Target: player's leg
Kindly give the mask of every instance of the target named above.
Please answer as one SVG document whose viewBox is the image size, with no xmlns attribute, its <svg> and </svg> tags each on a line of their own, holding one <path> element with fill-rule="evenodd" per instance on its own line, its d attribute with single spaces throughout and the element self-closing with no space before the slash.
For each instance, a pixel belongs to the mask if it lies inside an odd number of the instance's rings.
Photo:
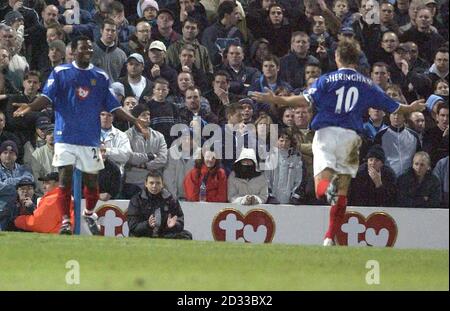
<svg viewBox="0 0 450 311">
<path fill-rule="evenodd" d="M 326 246 L 334 245 L 334 242 L 336 234 L 342 224 L 345 215 L 347 204 L 347 196 L 352 176 L 344 174 L 339 174 L 337 184 L 337 196 L 336 201 L 332 203 L 330 211 L 329 224 L 328 229 L 325 235 L 324 244 Z"/>
<path fill-rule="evenodd" d="M 330 168 L 326 168 L 314 177 L 315 185 L 316 197 L 317 199 L 321 199 L 325 194 L 330 184 L 330 183 L 335 175 L 336 174 L 334 170 Z"/>
<path fill-rule="evenodd" d="M 60 206 L 62 215 L 62 222 L 60 230 L 60 234 L 72 234 L 70 220 L 70 208 L 72 196 L 72 187 L 73 165 L 65 165 L 67 166 L 62 166 L 58 168 L 59 172 L 59 178 L 61 198 L 61 202 Z"/>
<path fill-rule="evenodd" d="M 94 210 L 99 198 L 98 181 L 98 174 L 88 173 L 83 172 L 82 177 L 83 175 L 83 182 L 84 186 L 83 190 L 83 194 L 86 201 L 86 207 L 83 213 L 85 217 L 85 219 L 92 234 L 97 235 L 99 234 L 99 230 L 98 226 L 96 222 L 97 218 L 95 214 L 94 215 Z"/>
</svg>

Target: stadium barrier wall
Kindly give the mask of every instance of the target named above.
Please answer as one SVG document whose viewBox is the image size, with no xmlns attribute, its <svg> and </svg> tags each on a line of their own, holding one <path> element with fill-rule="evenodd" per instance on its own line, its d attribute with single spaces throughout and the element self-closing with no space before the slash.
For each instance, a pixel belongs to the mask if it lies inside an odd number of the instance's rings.
<svg viewBox="0 0 450 311">
<path fill-rule="evenodd" d="M 191 232 L 195 240 L 257 243 L 277 243 L 307 245 L 321 245 L 327 228 L 329 215 L 329 207 L 321 206 L 258 205 L 254 206 L 243 206 L 235 204 L 217 203 L 181 202 L 185 218 L 185 228 Z M 356 207 L 348 207 L 344 222 L 340 229 L 337 237 L 339 245 L 431 249 L 449 249 L 449 209 L 443 209 Z M 129 200 L 115 200 L 106 202 L 99 202 L 96 207 L 102 234 L 106 236 L 127 237 L 129 232 L 126 214 Z M 84 222 L 81 229 L 81 234 L 90 234 Z M 81 207 L 85 206 L 84 199 Z"/>
</svg>

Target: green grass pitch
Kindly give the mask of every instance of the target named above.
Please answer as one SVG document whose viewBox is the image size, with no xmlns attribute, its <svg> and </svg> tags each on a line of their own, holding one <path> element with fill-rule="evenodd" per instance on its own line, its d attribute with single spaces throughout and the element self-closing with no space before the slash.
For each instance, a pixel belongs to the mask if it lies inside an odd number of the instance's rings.
<svg viewBox="0 0 450 311">
<path fill-rule="evenodd" d="M 278 244 L 256 245 L 218 242 L 182 241 L 139 238 L 116 238 L 48 235 L 42 234 L 0 232 L 0 290 L 449 290 L 449 250 L 411 250 L 376 248 L 361 248 L 282 245 Z M 367 285 L 366 276 L 371 270 L 365 267 L 368 260 L 376 260 L 379 264 L 379 284 Z M 80 264 L 79 284 L 66 284 L 66 274 L 71 275 L 73 266 L 66 268 L 66 262 L 74 259 Z"/>
</svg>

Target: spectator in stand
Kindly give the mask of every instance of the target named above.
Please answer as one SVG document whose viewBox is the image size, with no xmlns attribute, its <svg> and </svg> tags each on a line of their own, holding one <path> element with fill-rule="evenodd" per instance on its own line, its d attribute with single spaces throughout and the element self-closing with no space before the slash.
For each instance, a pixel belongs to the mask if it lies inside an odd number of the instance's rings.
<svg viewBox="0 0 450 311">
<path fill-rule="evenodd" d="M 18 149 L 16 143 L 10 140 L 6 140 L 0 144 L 0 188 L 6 185 L 11 185 L 14 187 L 19 183 L 21 179 L 26 177 L 31 180 L 34 180 L 33 176 L 29 170 L 24 166 L 21 165 L 16 162 L 18 153 Z"/>
<path fill-rule="evenodd" d="M 385 165 L 386 159 L 383 148 L 379 145 L 373 145 L 368 152 L 366 158 L 368 160 L 359 167 L 356 177 L 352 180 L 349 197 L 349 205 L 362 206 L 378 206 L 382 207 L 387 206 L 395 206 L 397 198 L 397 193 L 396 176 L 394 171 L 389 166 Z"/>
<path fill-rule="evenodd" d="M 386 31 L 388 32 L 383 33 L 381 41 L 381 49 L 379 48 L 373 50 L 368 52 L 369 61 L 373 64 L 374 63 L 382 62 L 390 66 L 394 65 L 394 58 L 393 54 L 399 45 L 399 41 L 398 37 L 396 33 L 391 31 Z"/>
<path fill-rule="evenodd" d="M 243 36 L 239 29 L 236 26 L 239 20 L 239 9 L 236 3 L 232 1 L 224 1 L 219 6 L 217 11 L 218 17 L 217 21 L 213 24 L 205 29 L 203 33 L 201 43 L 206 47 L 213 66 L 219 66 L 222 62 L 224 49 L 232 42 L 238 43 L 239 45 L 244 42 Z"/>
<path fill-rule="evenodd" d="M 364 123 L 364 136 L 369 139 L 370 142 L 374 142 L 373 141 L 378 133 L 388 127 L 389 126 L 384 123 L 385 112 L 384 111 L 372 108 L 369 108 L 368 112 L 369 116 L 369 118 L 368 122 Z"/>
<path fill-rule="evenodd" d="M 173 27 L 175 31 L 181 33 L 183 24 L 186 20 L 190 18 L 198 21 L 198 29 L 200 33 L 208 26 L 208 20 L 206 14 L 205 8 L 199 1 L 193 0 L 177 0 L 172 4 L 166 7 L 174 13 L 175 18 Z"/>
<path fill-rule="evenodd" d="M 195 62 L 196 64 L 195 53 L 195 49 L 191 44 L 186 44 L 181 48 L 179 56 L 180 61 L 179 65 L 175 69 L 179 72 L 189 72 L 193 77 L 197 86 L 199 86 L 202 92 L 206 92 L 210 90 L 210 82 L 212 79 L 210 73 L 204 72 L 200 69 L 196 67 Z"/>
<path fill-rule="evenodd" d="M 226 123 L 226 108 L 229 107 L 232 102 L 236 102 L 238 100 L 237 96 L 230 92 L 230 75 L 226 71 L 221 70 L 214 72 L 214 78 L 212 83 L 213 89 L 204 95 L 208 101 L 210 105 L 212 111 L 218 118 L 218 124 L 222 125 Z"/>
<path fill-rule="evenodd" d="M 131 114 L 132 109 L 137 105 L 138 105 L 138 101 L 134 96 L 130 96 L 125 98 L 122 104 L 122 106 L 125 110 Z M 115 127 L 121 131 L 125 132 L 126 131 L 134 125 L 130 122 L 125 120 L 118 119 L 114 119 L 113 123 Z"/>
<path fill-rule="evenodd" d="M 195 86 L 191 86 L 186 89 L 185 95 L 185 106 L 179 109 L 179 114 L 180 122 L 187 125 L 191 127 L 194 120 L 200 117 L 201 121 L 201 124 L 209 123 L 213 123 L 217 124 L 218 120 L 217 116 L 212 112 L 207 110 L 201 106 L 201 92 L 199 88 Z"/>
<path fill-rule="evenodd" d="M 150 136 L 147 140 L 139 129 L 134 126 L 125 132 L 129 138 L 132 151 L 126 167 L 126 178 L 123 193 L 124 197 L 128 199 L 143 189 L 145 181 L 145 177 L 149 170 L 162 170 L 167 161 L 167 146 L 163 135 L 149 127 Z M 150 123 L 150 112 L 147 106 L 139 104 L 133 108 L 132 115 L 141 120 Z"/>
<path fill-rule="evenodd" d="M 260 39 L 255 40 L 250 47 L 249 59 L 248 61 L 249 65 L 259 70 L 262 70 L 263 58 L 268 55 L 271 54 L 271 48 L 268 41 L 264 38 L 260 38 Z"/>
<path fill-rule="evenodd" d="M 395 13 L 394 18 L 396 22 L 399 26 L 403 26 L 407 24 L 409 22 L 410 18 L 408 13 L 411 0 L 397 0 L 395 4 Z"/>
<path fill-rule="evenodd" d="M 390 79 L 390 75 L 389 66 L 385 63 L 381 62 L 377 62 L 372 65 L 371 78 L 375 84 L 379 85 L 378 86 L 384 90 L 386 90 L 387 85 L 389 84 Z"/>
<path fill-rule="evenodd" d="M 50 74 L 56 66 L 58 66 L 64 63 L 64 59 L 66 50 L 66 46 L 64 42 L 60 40 L 54 40 L 48 44 L 48 66 L 41 68 L 41 75 L 44 86 Z"/>
<path fill-rule="evenodd" d="M 131 147 L 129 139 L 127 135 L 122 131 L 113 126 L 114 120 L 114 115 L 106 111 L 102 111 L 100 114 L 101 131 L 101 135 L 100 137 L 102 146 L 101 146 L 100 150 L 102 153 L 102 157 L 104 160 L 108 160 L 112 162 L 117 166 L 123 179 L 125 171 L 125 166 L 130 156 L 131 151 Z"/>
<path fill-rule="evenodd" d="M 84 35 L 93 38 L 93 30 L 95 26 L 92 16 L 88 11 L 79 6 L 79 1 L 73 0 L 69 2 L 68 0 L 58 0 L 59 5 L 57 6 L 59 11 L 58 20 L 63 26 L 63 29 L 71 42 L 76 36 Z M 73 8 L 77 3 L 79 7 L 79 20 L 77 21 L 73 19 L 74 14 L 74 10 Z"/>
<path fill-rule="evenodd" d="M 52 165 L 54 154 L 54 125 L 50 125 L 44 129 L 46 144 L 36 149 L 32 154 L 32 158 L 31 167 L 33 175 L 35 180 L 40 180 L 38 179 L 44 177 L 49 173 L 58 171 L 58 169 Z M 44 191 L 42 183 L 39 182 L 36 190 L 39 195 L 43 195 Z"/>
<path fill-rule="evenodd" d="M 449 64 L 449 52 L 448 47 L 442 47 L 437 50 L 437 51 L 434 57 L 434 62 L 433 64 L 428 70 L 427 76 L 430 78 L 433 84 L 433 86 L 439 79 L 446 80 L 448 84 Z"/>
<path fill-rule="evenodd" d="M 244 124 L 253 124 L 254 120 L 255 120 L 258 113 L 256 108 L 256 104 L 252 99 L 248 98 L 244 98 L 238 101 L 242 108 L 242 120 Z"/>
<path fill-rule="evenodd" d="M 422 112 L 414 112 L 410 114 L 408 121 L 408 127 L 415 131 L 417 134 L 419 138 L 421 145 L 424 146 L 423 139 L 426 126 L 425 118 Z"/>
<path fill-rule="evenodd" d="M 429 70 L 430 66 L 430 65 L 427 61 L 420 57 L 419 56 L 419 52 L 418 47 L 416 43 L 411 41 L 409 41 L 405 43 L 405 47 L 409 50 L 410 62 L 411 68 L 416 72 L 420 73 L 424 73 Z M 429 75 L 429 77 L 433 82 L 433 80 Z"/>
<path fill-rule="evenodd" d="M 32 214 L 21 215 L 14 219 L 14 223 L 15 227 L 21 230 L 42 233 L 51 233 L 58 234 L 62 223 L 62 215 L 61 211 L 62 209 L 57 206 L 62 204 L 61 199 L 61 190 L 59 186 L 59 175 L 57 172 L 53 172 L 39 179 L 43 184 L 45 194 L 40 200 Z M 72 198 L 70 206 L 70 212 L 71 224 L 74 224 L 74 202 Z"/>
<path fill-rule="evenodd" d="M 268 16 L 261 25 L 262 29 L 260 35 L 260 37 L 267 39 L 272 47 L 272 53 L 279 57 L 282 57 L 288 53 L 289 49 L 289 44 L 291 39 L 292 27 L 286 17 L 284 11 L 284 7 L 278 3 L 274 3 L 269 6 L 268 12 Z"/>
<path fill-rule="evenodd" d="M 434 94 L 442 96 L 449 96 L 449 83 L 445 80 L 440 79 L 436 81 L 434 85 Z"/>
<path fill-rule="evenodd" d="M 247 66 L 244 64 L 244 60 L 245 54 L 243 46 L 239 45 L 236 43 L 230 43 L 224 51 L 225 56 L 226 54 L 226 59 L 220 67 L 220 69 L 226 71 L 230 76 L 230 92 L 237 95 L 247 95 L 248 88 L 252 83 L 260 77 L 261 73 L 259 70 L 253 67 Z"/>
<path fill-rule="evenodd" d="M 265 175 L 268 182 L 269 190 L 269 197 L 273 197 L 278 203 L 285 204 L 295 204 L 297 205 L 304 202 L 305 197 L 302 183 L 304 174 L 303 169 L 303 165 L 300 152 L 298 152 L 294 137 L 286 130 L 280 130 L 278 133 L 278 138 L 277 147 L 272 150 L 265 162 Z"/>
<path fill-rule="evenodd" d="M 17 197 L 15 215 L 12 217 L 15 218 L 21 215 L 32 215 L 36 208 L 37 202 L 37 197 L 35 193 L 35 187 L 36 185 L 34 181 L 30 179 L 25 177 L 26 178 L 22 178 L 16 186 L 17 192 Z"/>
<path fill-rule="evenodd" d="M 443 208 L 448 208 L 449 200 L 449 156 L 447 155 L 446 157 L 438 161 L 433 171 L 433 174 L 438 177 L 439 181 L 440 181 L 442 198 L 441 197 L 441 202 L 440 206 Z"/>
<path fill-rule="evenodd" d="M 184 229 L 184 215 L 178 200 L 173 197 L 164 187 L 162 175 L 159 171 L 151 170 L 145 178 L 145 187 L 143 191 L 132 197 L 129 203 L 127 215 L 130 232 L 130 236 L 141 237 L 162 238 L 185 239 L 192 240 L 192 234 L 188 231 Z"/>
<path fill-rule="evenodd" d="M 195 160 L 195 167 L 189 171 L 184 180 L 184 190 L 187 201 L 198 202 L 198 201 L 213 202 L 227 202 L 227 177 L 225 171 L 221 166 L 220 161 L 214 151 L 206 150 L 200 159 Z"/>
<path fill-rule="evenodd" d="M 100 144 L 100 156 L 102 157 L 105 167 L 99 171 L 98 175 L 99 191 L 99 200 L 103 201 L 107 201 L 121 196 L 122 184 L 122 178 L 121 171 L 118 165 L 110 159 L 106 157 L 106 146 L 102 141 Z"/>
<path fill-rule="evenodd" d="M 405 32 L 403 34 L 400 38 L 401 42 L 413 41 L 418 45 L 419 51 L 419 56 L 421 57 L 430 63 L 432 63 L 435 55 L 438 49 L 445 43 L 445 39 L 436 31 L 433 30 L 432 25 L 432 14 L 429 8 L 423 7 L 418 10 L 416 19 L 415 20 L 415 24 L 412 28 Z"/>
<path fill-rule="evenodd" d="M 378 133 L 375 137 L 374 143 L 382 146 L 386 156 L 386 164 L 390 166 L 394 171 L 397 177 L 406 172 L 411 166 L 412 161 L 415 154 L 422 149 L 421 147 L 420 140 L 417 134 L 409 128 L 405 127 L 406 115 L 399 113 L 390 113 L 390 126 L 378 132 Z"/>
<path fill-rule="evenodd" d="M 154 81 L 153 95 L 151 100 L 146 103 L 148 107 L 151 112 L 151 117 L 150 126 L 155 130 L 163 134 L 166 143 L 169 148 L 172 144 L 173 139 L 170 132 L 172 127 L 179 122 L 178 109 L 174 104 L 167 101 L 167 97 L 169 92 L 169 82 L 163 78 L 159 78 Z"/>
<path fill-rule="evenodd" d="M 186 92 L 188 88 L 195 85 L 193 77 L 191 73 L 187 72 L 180 72 L 177 77 L 177 81 L 176 86 L 172 94 L 168 96 L 168 101 L 174 104 L 179 108 L 182 108 L 186 106 Z M 201 108 L 210 113 L 211 108 L 209 103 L 207 99 L 201 96 L 200 100 Z"/>
<path fill-rule="evenodd" d="M 127 97 L 132 96 L 137 98 L 139 103 L 143 104 L 151 100 L 152 95 L 153 91 L 153 83 L 148 79 L 142 75 L 144 70 L 144 59 L 139 53 L 135 53 L 130 55 L 127 59 L 126 64 L 127 72 L 126 76 L 119 79 L 118 81 L 124 85 L 125 95 Z"/>
<path fill-rule="evenodd" d="M 429 154 L 431 161 L 431 168 L 434 168 L 437 162 L 449 154 L 449 108 L 448 104 L 437 104 L 436 126 L 426 130 L 423 138 L 424 144 L 424 150 Z"/>
<path fill-rule="evenodd" d="M 117 26 L 114 20 L 107 18 L 102 23 L 100 39 L 93 44 L 93 48 L 94 52 L 92 58 L 92 64 L 102 69 L 107 73 L 112 82 L 118 81 L 122 67 L 122 65 L 127 61 L 127 57 L 124 51 L 118 47 L 117 40 Z"/>
<path fill-rule="evenodd" d="M 193 138 L 193 131 L 183 132 L 178 143 L 173 145 L 168 151 L 168 162 L 164 170 L 163 177 L 166 188 L 173 196 L 179 200 L 185 200 L 186 198 L 183 184 L 185 176 L 187 175 L 190 170 L 194 168 L 195 161 L 201 157 L 201 149 Z"/>
<path fill-rule="evenodd" d="M 200 29 L 199 21 L 191 17 L 187 17 L 187 19 L 183 22 L 182 33 L 182 38 L 170 45 L 167 51 L 167 58 L 168 62 L 172 68 L 177 68 L 180 64 L 180 58 L 179 56 L 183 47 L 188 44 L 194 47 L 195 58 L 195 67 L 201 71 L 205 73 L 212 74 L 213 70 L 212 64 L 206 46 L 201 45 L 197 37 L 199 33 Z M 192 1 L 190 0 L 180 0 L 183 1 Z"/>
<path fill-rule="evenodd" d="M 124 14 L 124 6 L 121 2 L 117 1 L 113 1 L 110 7 L 111 11 L 110 18 L 116 23 L 117 27 L 117 39 L 119 43 L 124 43 L 128 42 L 131 35 L 135 34 L 136 30 L 135 26 L 130 25 Z"/>
<path fill-rule="evenodd" d="M 163 42 L 155 40 L 150 45 L 148 53 L 148 58 L 146 62 L 143 74 L 151 81 L 153 81 L 160 77 L 165 79 L 169 81 L 170 87 L 170 94 L 173 94 L 177 88 L 177 71 L 168 65 L 165 60 L 167 51 L 166 47 Z"/>
<path fill-rule="evenodd" d="M 170 10 L 166 8 L 163 8 L 158 11 L 156 22 L 156 27 L 152 27 L 152 38 L 159 41 L 163 42 L 167 49 L 172 43 L 173 43 L 181 39 L 181 35 L 173 29 L 173 25 L 175 20 L 174 13 Z"/>
<path fill-rule="evenodd" d="M 237 203 L 243 205 L 250 205 L 265 204 L 268 198 L 268 184 L 266 178 L 259 170 L 255 152 L 253 149 L 243 148 L 238 158 L 233 165 L 233 170 L 228 178 L 228 201 L 231 203 Z"/>
<path fill-rule="evenodd" d="M 14 133 L 4 130 L 7 125 L 6 122 L 6 118 L 5 114 L 1 111 L 0 112 L 0 144 L 6 141 L 14 141 L 14 142 L 18 148 L 18 152 L 17 155 L 22 162 L 22 158 L 24 155 L 23 148 L 20 140 Z"/>
<path fill-rule="evenodd" d="M 398 205 L 404 207 L 431 208 L 436 208 L 440 206 L 441 194 L 441 187 L 439 179 L 432 173 L 430 164 L 431 164 L 429 155 L 425 152 L 419 152 L 414 155 L 412 166 L 403 174 L 398 179 Z"/>
<path fill-rule="evenodd" d="M 128 14 L 125 16 L 129 16 L 129 21 L 132 23 L 137 25 L 140 21 L 144 21 L 148 23 L 153 27 L 156 26 L 156 20 L 159 9 L 159 3 L 155 0 L 137 0 L 136 10 L 137 14 L 132 15 Z M 127 9 L 127 7 L 124 8 Z"/>
<path fill-rule="evenodd" d="M 292 92 L 292 87 L 285 81 L 281 78 L 279 74 L 280 66 L 280 60 L 274 55 L 269 55 L 264 57 L 262 71 L 263 73 L 258 80 L 255 80 L 250 87 L 248 91 L 255 92 L 267 92 L 267 89 L 274 91 L 280 88 L 286 88 L 290 92 Z M 258 111 L 264 111 L 268 112 L 270 109 L 270 105 L 266 103 L 259 103 Z"/>
<path fill-rule="evenodd" d="M 413 71 L 411 66 L 410 61 L 409 51 L 404 43 L 401 43 L 394 52 L 394 57 L 395 65 L 390 67 L 390 76 L 391 82 L 400 86 L 403 93 L 408 100 L 409 101 L 415 100 L 418 96 L 426 97 L 430 93 L 431 89 L 431 82 L 425 74 L 421 74 Z"/>
<path fill-rule="evenodd" d="M 121 47 L 127 55 L 134 54 L 132 53 L 137 53 L 144 57 L 147 55 L 151 41 L 151 32 L 152 26 L 146 21 L 139 21 L 136 26 L 136 31 L 130 35 L 129 40 L 121 44 Z"/>
<path fill-rule="evenodd" d="M 305 85 L 305 70 L 307 64 L 320 64 L 318 59 L 310 54 L 310 38 L 305 32 L 294 32 L 291 37 L 290 50 L 288 54 L 280 59 L 280 75 L 282 79 L 290 84 L 294 89 L 301 88 Z M 329 61 L 325 51 L 326 62 Z M 324 65 L 325 69 L 328 66 Z"/>
</svg>

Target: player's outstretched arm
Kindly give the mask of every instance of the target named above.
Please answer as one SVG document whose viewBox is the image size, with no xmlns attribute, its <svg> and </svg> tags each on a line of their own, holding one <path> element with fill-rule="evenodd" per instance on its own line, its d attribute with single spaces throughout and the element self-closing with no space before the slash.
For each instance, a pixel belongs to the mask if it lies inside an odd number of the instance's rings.
<svg viewBox="0 0 450 311">
<path fill-rule="evenodd" d="M 14 111 L 13 116 L 16 117 L 22 117 L 28 113 L 32 111 L 40 111 L 46 107 L 51 103 L 49 99 L 47 97 L 43 96 L 38 96 L 31 104 L 23 103 L 15 103 L 11 104 L 15 107 L 18 107 L 16 111 Z"/>
<path fill-rule="evenodd" d="M 419 112 L 425 110 L 426 106 L 425 100 L 424 99 L 420 99 L 413 102 L 409 105 L 405 105 L 401 104 L 400 105 L 397 111 L 398 113 L 402 114 L 406 114 L 414 112 Z"/>
<path fill-rule="evenodd" d="M 274 94 L 270 89 L 266 93 L 256 92 L 252 92 L 250 96 L 254 101 L 260 102 L 269 103 L 276 106 L 277 108 L 281 108 L 289 106 L 294 108 L 299 107 L 306 107 L 310 105 L 306 100 L 303 95 L 282 96 L 278 96 Z"/>
<path fill-rule="evenodd" d="M 121 107 L 120 108 L 115 110 L 114 112 L 118 117 L 122 119 L 133 123 L 140 131 L 144 136 L 147 140 L 148 137 L 149 139 L 150 133 L 148 129 L 149 125 L 148 122 L 139 119 L 133 116 L 128 112 Z"/>
</svg>

